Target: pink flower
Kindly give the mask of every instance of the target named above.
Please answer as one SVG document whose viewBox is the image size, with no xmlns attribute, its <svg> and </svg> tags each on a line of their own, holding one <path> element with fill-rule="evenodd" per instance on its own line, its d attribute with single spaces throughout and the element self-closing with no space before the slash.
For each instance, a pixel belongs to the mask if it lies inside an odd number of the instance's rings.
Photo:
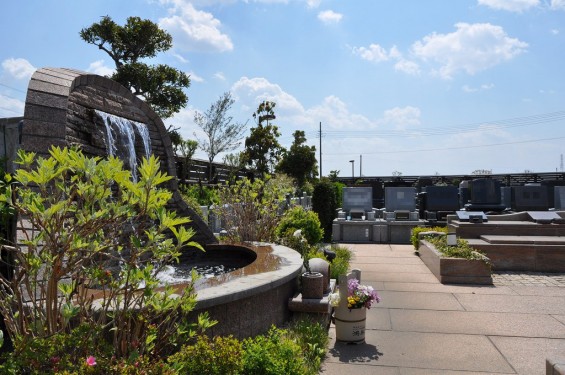
<svg viewBox="0 0 565 375">
<path fill-rule="evenodd" d="M 94 366 L 98 363 L 96 363 L 96 358 L 93 356 L 89 356 L 86 360 L 86 364 L 89 366 Z"/>
</svg>

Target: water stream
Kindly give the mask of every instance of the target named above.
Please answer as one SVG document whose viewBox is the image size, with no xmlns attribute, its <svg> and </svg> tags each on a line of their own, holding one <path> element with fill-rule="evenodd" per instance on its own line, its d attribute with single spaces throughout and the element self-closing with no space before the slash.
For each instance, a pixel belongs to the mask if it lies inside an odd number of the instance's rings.
<svg viewBox="0 0 565 375">
<path fill-rule="evenodd" d="M 137 181 L 137 157 L 135 147 L 136 134 L 141 138 L 144 148 L 144 157 L 149 158 L 151 153 L 151 144 L 147 125 L 142 123 L 127 119 L 97 110 L 94 111 L 104 122 L 106 129 L 106 146 L 108 155 L 117 157 L 123 161 L 131 170 L 133 181 Z"/>
</svg>

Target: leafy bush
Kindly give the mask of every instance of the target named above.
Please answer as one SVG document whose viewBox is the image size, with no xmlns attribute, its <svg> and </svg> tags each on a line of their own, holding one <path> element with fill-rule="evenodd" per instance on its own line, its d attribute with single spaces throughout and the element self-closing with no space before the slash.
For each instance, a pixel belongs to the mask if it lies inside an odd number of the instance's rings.
<svg viewBox="0 0 565 375">
<path fill-rule="evenodd" d="M 248 179 L 239 180 L 233 184 L 227 184 L 219 188 L 219 203 L 214 210 L 224 224 L 227 231 L 227 240 L 234 243 L 253 241 L 273 242 L 275 235 L 275 230 L 279 220 L 279 209 L 286 193 L 292 191 L 292 187 L 280 178 L 268 178 L 264 180 L 256 179 L 252 181 Z"/>
<path fill-rule="evenodd" d="M 276 229 L 276 234 L 278 238 L 288 237 L 291 232 L 293 233 L 297 230 L 301 230 L 302 234 L 307 241 L 309 245 L 314 245 L 321 241 L 323 233 L 318 216 L 315 212 L 306 210 L 301 206 L 295 206 L 285 212 Z"/>
<path fill-rule="evenodd" d="M 303 356 L 304 356 L 309 373 L 314 374 L 318 374 L 320 369 L 321 364 L 326 355 L 328 341 L 329 341 L 327 329 L 320 323 L 309 319 L 304 319 L 293 322 L 289 328 L 289 336 L 295 340 L 302 349 Z"/>
<path fill-rule="evenodd" d="M 272 327 L 267 334 L 244 340 L 243 344 L 245 351 L 243 360 L 244 364 L 243 374 L 284 375 L 302 375 L 307 373 L 307 366 L 300 345 L 296 342 L 288 337 L 288 331 Z"/>
<path fill-rule="evenodd" d="M 425 236 L 426 241 L 427 241 L 434 245 L 439 252 L 446 257 L 458 258 L 462 258 L 472 260 L 486 260 L 488 259 L 484 253 L 470 246 L 468 242 L 465 239 L 457 238 L 457 243 L 455 246 L 451 246 L 447 245 L 447 240 L 446 236 Z"/>
<path fill-rule="evenodd" d="M 188 199 L 186 200 L 195 200 L 199 206 L 208 206 L 216 204 L 219 202 L 219 198 L 217 189 L 213 187 L 205 186 L 200 184 L 186 185 L 182 190 L 182 195 Z"/>
<path fill-rule="evenodd" d="M 348 248 L 344 246 L 339 245 L 337 246 L 332 246 L 331 250 L 335 252 L 336 256 L 331 263 L 330 268 L 330 278 L 338 280 L 340 275 L 345 275 L 349 272 L 350 262 L 352 256 L 352 252 Z"/>
<path fill-rule="evenodd" d="M 324 241 L 328 242 L 331 241 L 333 219 L 334 220 L 336 216 L 337 205 L 337 201 L 335 189 L 333 183 L 326 178 L 323 178 L 315 185 L 312 198 L 312 210 L 317 213 L 324 233 Z"/>
<path fill-rule="evenodd" d="M 228 375 L 241 374 L 243 369 L 243 347 L 241 342 L 231 336 L 227 337 L 215 337 L 211 339 L 206 336 L 199 336 L 195 344 L 185 346 L 178 352 L 168 358 L 168 363 L 175 372 L 181 374 L 223 375 Z"/>
<path fill-rule="evenodd" d="M 97 336 L 97 327 L 104 326 L 111 339 L 114 354 L 119 358 L 128 357 L 133 353 L 156 355 L 189 338 L 195 327 L 185 322 L 182 316 L 194 308 L 196 301 L 195 289 L 190 284 L 181 291 L 160 287 L 156 274 L 179 256 L 183 246 L 201 246 L 191 240 L 194 231 L 184 226 L 189 220 L 166 210 L 165 206 L 172 196 L 171 192 L 158 186 L 171 178 L 159 171 L 159 161 L 154 157 L 143 161 L 139 169 L 139 182 L 132 182 L 130 171 L 123 170 L 123 163 L 117 158 L 87 158 L 80 150 L 53 147 L 47 159 L 20 150 L 18 163 L 23 167 L 15 172 L 14 177 L 18 184 L 5 185 L 1 200 L 15 209 L 21 219 L 31 224 L 22 225 L 23 245 L 13 248 L 14 274 L 12 280 L 0 275 L 0 312 L 4 318 L 17 355 L 27 348 L 32 342 L 59 334 L 73 332 L 73 328 L 79 325 L 91 328 L 90 335 Z M 211 324 L 207 319 L 200 319 L 203 326 Z M 92 292 L 97 290 L 96 300 Z"/>
<path fill-rule="evenodd" d="M 435 226 L 437 227 L 416 227 L 412 228 L 410 240 L 413 245 L 415 250 L 419 250 L 419 234 L 422 232 L 426 232 L 433 231 L 438 232 L 447 233 L 448 230 L 447 227 L 439 227 Z"/>
</svg>

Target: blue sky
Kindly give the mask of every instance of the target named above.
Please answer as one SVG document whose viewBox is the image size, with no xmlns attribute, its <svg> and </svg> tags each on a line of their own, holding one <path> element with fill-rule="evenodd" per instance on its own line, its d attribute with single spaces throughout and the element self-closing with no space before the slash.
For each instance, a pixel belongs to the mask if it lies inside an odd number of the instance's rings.
<svg viewBox="0 0 565 375">
<path fill-rule="evenodd" d="M 323 175 L 338 169 L 341 176 L 350 177 L 354 159 L 355 176 L 391 175 L 394 171 L 406 175 L 467 174 L 482 168 L 497 173 L 560 171 L 565 142 L 565 0 L 199 0 L 195 1 L 177 0 L 30 0 L 3 2 L 0 35 L 0 117 L 22 116 L 28 80 L 35 69 L 43 67 L 67 67 L 105 75 L 111 73 L 114 65 L 105 53 L 79 39 L 79 31 L 107 15 L 122 25 L 130 15 L 152 20 L 173 35 L 173 49 L 154 58 L 150 63 L 165 63 L 191 74 L 188 107 L 164 124 L 179 127 L 185 137 L 195 138 L 194 111 L 204 111 L 227 90 L 237 99 L 231 113 L 235 120 L 254 126 L 252 114 L 262 100 L 276 101 L 277 124 L 282 132 L 281 143 L 289 148 L 294 130 L 305 130 L 308 141 L 319 149 L 319 124 L 322 123 L 322 155 Z M 206 158 L 200 150 L 196 156 Z"/>
</svg>

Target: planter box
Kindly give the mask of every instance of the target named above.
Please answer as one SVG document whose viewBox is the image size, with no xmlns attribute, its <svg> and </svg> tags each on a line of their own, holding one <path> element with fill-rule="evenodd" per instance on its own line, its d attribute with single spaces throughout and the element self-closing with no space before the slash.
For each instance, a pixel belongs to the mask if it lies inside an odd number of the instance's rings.
<svg viewBox="0 0 565 375">
<path fill-rule="evenodd" d="M 471 260 L 460 258 L 453 258 L 443 257 L 432 244 L 422 239 L 419 246 L 420 256 L 422 260 L 430 270 L 442 284 L 475 284 L 488 285 L 492 284 L 492 279 L 490 266 L 485 262 L 481 260 Z"/>
</svg>

